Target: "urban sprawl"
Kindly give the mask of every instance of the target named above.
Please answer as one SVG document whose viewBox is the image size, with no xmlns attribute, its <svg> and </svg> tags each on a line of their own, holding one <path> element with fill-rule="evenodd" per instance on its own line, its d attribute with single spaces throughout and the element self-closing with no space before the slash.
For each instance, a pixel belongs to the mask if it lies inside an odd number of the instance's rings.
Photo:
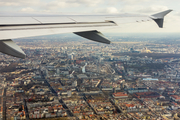
<svg viewBox="0 0 180 120">
<path fill-rule="evenodd" d="M 4 54 L 0 54 L 0 105 L 1 109 L 0 114 L 0 119 L 5 120 L 29 120 L 33 119 L 72 120 L 169 120 L 180 119 L 180 66 L 180 43 L 170 43 L 142 41 L 133 41 L 133 37 L 131 41 L 124 42 L 115 37 L 113 43 L 109 45 L 93 42 L 86 40 L 73 40 L 81 38 L 67 38 L 65 37 L 53 38 L 53 35 L 51 39 L 44 37 L 39 40 L 35 38 L 30 38 L 26 40 L 15 40 L 18 45 L 20 45 L 27 55 L 26 59 L 21 59 L 9 56 Z"/>
</svg>

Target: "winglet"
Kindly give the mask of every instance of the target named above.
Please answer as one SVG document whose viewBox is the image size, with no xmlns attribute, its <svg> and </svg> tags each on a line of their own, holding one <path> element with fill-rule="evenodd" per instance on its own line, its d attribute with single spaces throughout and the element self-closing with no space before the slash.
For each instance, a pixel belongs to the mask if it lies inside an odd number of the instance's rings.
<svg viewBox="0 0 180 120">
<path fill-rule="evenodd" d="M 25 54 L 19 47 L 19 46 L 16 45 L 13 41 L 9 39 L 10 40 L 0 40 L 0 52 L 10 55 L 15 57 L 22 58 L 24 59 L 26 55 Z"/>
<path fill-rule="evenodd" d="M 150 18 L 154 20 L 158 25 L 160 28 L 163 28 L 164 17 L 173 10 L 167 10 L 156 14 L 151 15 Z"/>
</svg>

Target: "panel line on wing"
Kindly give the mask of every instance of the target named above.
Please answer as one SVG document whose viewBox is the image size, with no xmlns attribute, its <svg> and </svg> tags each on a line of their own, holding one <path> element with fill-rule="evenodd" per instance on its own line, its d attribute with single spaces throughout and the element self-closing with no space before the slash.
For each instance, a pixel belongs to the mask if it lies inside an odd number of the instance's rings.
<svg viewBox="0 0 180 120">
<path fill-rule="evenodd" d="M 75 22 L 71 22 L 67 23 L 49 23 L 35 24 L 8 24 L 6 25 L 0 24 L 0 27 L 5 27 L 18 26 L 38 26 L 51 25 L 62 25 L 75 24 Z M 108 23 L 113 23 L 108 21 L 106 22 L 76 22 L 79 24 L 95 24 Z"/>
<path fill-rule="evenodd" d="M 77 21 L 69 17 L 66 18 L 73 20 L 71 21 L 74 21 L 77 25 Z"/>
<path fill-rule="evenodd" d="M 38 20 L 33 17 L 31 18 L 33 19 L 42 24 L 44 24 L 42 22 Z"/>
<path fill-rule="evenodd" d="M 34 26 L 15 26 L 9 27 L 11 26 L 2 27 L 1 26 L 0 31 L 4 31 L 17 30 L 24 30 L 39 29 L 48 29 L 63 28 L 67 28 L 82 27 L 101 27 L 112 26 L 116 26 L 116 24 L 114 23 L 107 22 L 105 23 L 105 22 L 100 24 L 94 23 L 96 24 L 73 24 L 75 25 L 63 24 L 62 26 L 62 24 L 58 26 L 56 25 L 50 25 L 52 26 L 48 25 L 44 26 L 39 25 L 39 28 L 38 25 Z"/>
</svg>

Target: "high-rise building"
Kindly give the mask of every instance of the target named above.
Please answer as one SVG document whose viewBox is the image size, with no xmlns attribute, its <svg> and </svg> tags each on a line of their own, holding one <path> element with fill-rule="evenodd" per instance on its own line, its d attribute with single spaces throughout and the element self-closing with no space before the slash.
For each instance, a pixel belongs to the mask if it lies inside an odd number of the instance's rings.
<svg viewBox="0 0 180 120">
<path fill-rule="evenodd" d="M 59 67 L 58 69 L 57 67 L 56 72 L 59 76 L 60 72 Z"/>
<path fill-rule="evenodd" d="M 116 88 L 113 88 L 113 93 L 116 93 Z"/>
<path fill-rule="evenodd" d="M 72 91 L 70 90 L 67 91 L 67 96 L 70 97 L 72 96 Z"/>
<path fill-rule="evenodd" d="M 72 84 L 73 87 L 76 87 L 77 85 L 77 80 L 75 80 Z"/>
<path fill-rule="evenodd" d="M 48 70 L 46 68 L 46 76 L 50 75 L 48 74 Z"/>
<path fill-rule="evenodd" d="M 87 66 L 87 62 L 83 67 L 82 69 L 82 73 L 86 73 L 85 68 Z"/>
<path fill-rule="evenodd" d="M 68 57 L 68 59 L 73 60 L 73 54 L 69 54 Z"/>
</svg>

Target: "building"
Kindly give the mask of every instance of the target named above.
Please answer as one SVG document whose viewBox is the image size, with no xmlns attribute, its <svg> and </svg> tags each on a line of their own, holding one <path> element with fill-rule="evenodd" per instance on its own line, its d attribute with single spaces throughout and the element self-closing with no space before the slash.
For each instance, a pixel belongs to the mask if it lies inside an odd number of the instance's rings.
<svg viewBox="0 0 180 120">
<path fill-rule="evenodd" d="M 122 92 L 116 92 L 118 93 L 114 93 L 111 95 L 115 98 L 127 98 L 128 96 L 126 93 Z"/>
<path fill-rule="evenodd" d="M 134 93 L 133 95 L 138 98 L 158 98 L 160 95 L 156 92 L 140 92 L 138 93 Z"/>
<path fill-rule="evenodd" d="M 76 87 L 77 85 L 77 80 L 75 80 L 72 84 L 73 87 Z"/>
<path fill-rule="evenodd" d="M 149 80 L 154 81 L 158 81 L 158 79 L 154 78 L 143 78 L 143 80 Z"/>
<path fill-rule="evenodd" d="M 69 54 L 68 57 L 68 59 L 73 60 L 73 54 Z"/>
<path fill-rule="evenodd" d="M 176 95 L 171 95 L 170 98 L 175 101 L 178 102 L 180 102 L 180 96 Z"/>
<path fill-rule="evenodd" d="M 148 92 L 148 89 L 146 88 L 131 88 L 133 89 L 128 89 L 128 93 L 133 94 L 133 93 L 142 92 Z"/>
<path fill-rule="evenodd" d="M 80 74 L 76 76 L 80 79 L 82 78 L 87 79 L 88 77 L 88 76 L 84 74 Z"/>
<path fill-rule="evenodd" d="M 87 66 L 87 62 L 83 67 L 82 69 L 82 73 L 86 73 L 85 67 Z"/>
</svg>

